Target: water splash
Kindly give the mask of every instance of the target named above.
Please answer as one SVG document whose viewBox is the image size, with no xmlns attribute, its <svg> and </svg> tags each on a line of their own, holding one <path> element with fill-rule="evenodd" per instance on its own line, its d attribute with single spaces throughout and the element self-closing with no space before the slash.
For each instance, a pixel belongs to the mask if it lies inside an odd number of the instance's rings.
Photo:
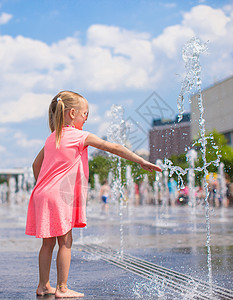
<svg viewBox="0 0 233 300">
<path fill-rule="evenodd" d="M 98 199 L 100 191 L 101 185 L 100 186 L 99 174 L 94 174 L 94 184 L 95 198 Z"/>
<path fill-rule="evenodd" d="M 200 78 L 201 71 L 200 58 L 200 54 L 207 51 L 207 44 L 202 42 L 201 40 L 195 37 L 194 37 L 188 41 L 184 46 L 182 50 L 182 57 L 185 62 L 185 65 L 186 75 L 183 81 L 181 91 L 177 100 L 177 105 L 179 112 L 179 122 L 182 118 L 182 114 L 184 113 L 184 98 L 186 94 L 189 96 L 195 93 L 201 85 L 201 76 Z M 202 114 L 204 110 L 202 108 Z M 199 105 L 199 109 L 201 108 Z"/>
<path fill-rule="evenodd" d="M 184 98 L 184 93 L 188 93 L 190 96 L 190 92 L 195 88 L 197 92 L 199 113 L 199 123 L 200 137 L 199 141 L 201 145 L 201 149 L 203 165 L 204 176 L 205 204 L 206 227 L 207 233 L 206 245 L 207 247 L 207 255 L 208 277 L 211 290 L 210 293 L 212 296 L 212 271 L 211 258 L 210 239 L 211 241 L 210 232 L 210 226 L 209 203 L 208 201 L 209 193 L 207 178 L 208 172 L 207 167 L 208 165 L 206 157 L 206 149 L 207 141 L 205 135 L 206 131 L 205 130 L 204 109 L 201 88 L 201 75 L 200 54 L 207 50 L 206 44 L 202 43 L 199 39 L 194 37 L 189 41 L 185 45 L 183 49 L 183 58 L 185 62 L 186 75 L 178 100 L 178 107 L 180 114 L 180 119 L 182 114 L 183 109 L 182 105 L 179 107 L 179 100 Z"/>
<path fill-rule="evenodd" d="M 152 275 L 149 281 L 148 280 L 144 280 L 140 282 L 137 282 L 137 280 L 134 284 L 133 291 L 135 297 L 145 299 L 145 298 L 150 299 L 154 299 L 156 296 L 156 299 L 167 299 L 166 292 L 166 278 L 162 279 L 155 275 Z"/>
<path fill-rule="evenodd" d="M 224 163 L 221 162 L 219 166 L 218 174 L 219 182 L 219 196 L 221 200 L 221 203 L 220 203 L 222 207 L 224 206 L 226 199 L 227 189 L 226 180 L 224 172 Z"/>
<path fill-rule="evenodd" d="M 212 143 L 212 147 L 216 150 L 217 159 L 213 161 L 207 163 L 206 154 L 206 148 L 208 139 L 212 139 L 212 137 L 206 137 L 205 124 L 204 113 L 204 109 L 202 96 L 201 89 L 201 71 L 200 56 L 202 53 L 207 51 L 207 45 L 197 38 L 193 37 L 184 45 L 182 53 L 183 59 L 185 61 L 185 65 L 186 75 L 183 81 L 181 91 L 177 100 L 177 104 L 179 112 L 179 121 L 181 120 L 184 110 L 185 95 L 189 96 L 189 102 L 191 102 L 191 97 L 195 92 L 197 95 L 197 99 L 199 111 L 199 125 L 200 137 L 197 142 L 201 145 L 201 154 L 203 165 L 200 167 L 193 168 L 193 172 L 194 171 L 204 172 L 205 207 L 206 227 L 207 235 L 206 242 L 207 252 L 207 256 L 208 276 L 210 288 L 210 293 L 212 296 L 212 271 L 211 258 L 210 239 L 211 241 L 210 232 L 210 227 L 209 204 L 208 200 L 209 194 L 208 181 L 207 183 L 208 167 L 212 164 L 217 166 L 220 162 L 220 155 L 216 145 Z M 178 177 L 178 183 L 181 188 L 184 188 L 182 176 L 188 173 L 188 168 L 183 170 L 181 167 L 173 166 L 172 162 L 167 159 L 166 158 L 163 166 L 165 170 L 170 170 L 170 176 L 176 173 Z"/>
<path fill-rule="evenodd" d="M 195 165 L 195 161 L 197 158 L 197 152 L 193 149 L 192 149 L 187 152 L 186 159 L 187 159 L 189 163 L 188 180 L 189 195 L 189 199 L 194 210 L 194 214 L 195 213 L 196 207 L 195 186 L 195 175 L 194 171 Z"/>
<path fill-rule="evenodd" d="M 127 127 L 126 122 L 124 119 L 124 110 L 122 106 L 119 106 L 114 104 L 111 108 L 111 123 L 109 127 L 108 126 L 107 135 L 108 141 L 115 143 L 122 144 L 120 145 L 125 145 L 126 139 Z"/>
<path fill-rule="evenodd" d="M 132 174 L 131 166 L 129 165 L 127 165 L 126 168 L 126 184 L 127 188 L 128 204 L 128 209 L 130 205 L 131 206 L 132 202 L 133 204 L 135 200 L 135 187 L 133 179 Z"/>
<path fill-rule="evenodd" d="M 181 299 L 186 300 L 195 299 L 199 299 L 198 295 L 200 295 L 200 286 L 196 281 L 192 279 L 188 279 L 184 287 L 179 286 L 180 290 L 171 288 L 170 283 L 170 278 L 168 277 L 164 278 L 159 275 L 151 275 L 147 280 L 139 281 L 141 282 L 135 281 L 133 284 L 133 288 L 132 288 L 134 296 L 139 299 L 159 299 L 164 300 L 168 299 L 179 300 Z M 202 290 L 204 298 L 209 299 L 208 290 Z M 210 299 L 215 299 L 214 297 Z"/>
<path fill-rule="evenodd" d="M 111 110 L 111 123 L 108 129 L 107 133 L 107 137 L 108 141 L 115 143 L 117 143 L 124 146 L 126 142 L 126 138 L 127 128 L 126 123 L 124 119 L 124 110 L 122 106 L 112 105 Z M 115 187 L 117 187 L 119 191 L 115 191 L 114 195 L 117 196 L 118 193 L 119 195 L 119 206 L 120 226 L 120 254 L 122 258 L 123 256 L 124 248 L 124 234 L 123 219 L 124 197 L 124 193 L 122 184 L 122 180 L 121 159 L 118 157 L 116 157 L 117 163 L 117 172 L 115 180 L 116 184 Z"/>
</svg>

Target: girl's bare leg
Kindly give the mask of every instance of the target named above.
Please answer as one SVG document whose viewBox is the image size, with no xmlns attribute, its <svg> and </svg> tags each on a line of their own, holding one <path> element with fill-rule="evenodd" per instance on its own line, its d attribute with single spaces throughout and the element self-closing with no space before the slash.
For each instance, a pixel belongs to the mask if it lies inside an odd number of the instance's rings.
<svg viewBox="0 0 233 300">
<path fill-rule="evenodd" d="M 36 292 L 38 296 L 39 295 L 43 296 L 47 294 L 55 294 L 55 288 L 50 287 L 49 276 L 51 263 L 53 250 L 56 243 L 56 237 L 52 237 L 54 238 L 44 238 L 43 241 L 42 246 L 40 250 L 39 257 L 39 284 Z"/>
<path fill-rule="evenodd" d="M 57 255 L 57 287 L 55 295 L 55 297 L 60 298 L 58 297 L 63 298 L 82 297 L 85 295 L 68 289 L 67 287 L 67 283 L 70 265 L 71 257 L 72 235 L 72 231 L 69 231 L 68 233 L 62 236 L 57 237 L 58 241 L 59 249 Z"/>
</svg>

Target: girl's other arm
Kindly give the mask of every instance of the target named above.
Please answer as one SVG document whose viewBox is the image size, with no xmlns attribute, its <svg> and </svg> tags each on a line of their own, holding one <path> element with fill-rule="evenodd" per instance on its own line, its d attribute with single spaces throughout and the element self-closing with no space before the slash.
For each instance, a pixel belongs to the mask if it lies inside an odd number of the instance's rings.
<svg viewBox="0 0 233 300">
<path fill-rule="evenodd" d="M 85 146 L 90 146 L 109 152 L 117 155 L 123 158 L 137 163 L 140 164 L 143 169 L 150 171 L 162 171 L 161 168 L 145 160 L 141 157 L 131 151 L 123 146 L 119 144 L 109 142 L 101 139 L 95 135 L 93 134 L 89 134 L 86 139 L 84 145 Z"/>
<path fill-rule="evenodd" d="M 44 146 L 38 154 L 34 161 L 32 166 L 33 170 L 33 172 L 36 182 L 38 177 L 44 157 Z"/>
</svg>

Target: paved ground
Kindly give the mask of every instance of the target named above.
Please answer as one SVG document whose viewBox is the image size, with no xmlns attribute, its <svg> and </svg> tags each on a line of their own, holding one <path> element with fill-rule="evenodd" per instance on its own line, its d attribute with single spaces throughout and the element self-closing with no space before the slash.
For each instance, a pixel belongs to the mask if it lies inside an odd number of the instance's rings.
<svg viewBox="0 0 233 300">
<path fill-rule="evenodd" d="M 189 207 L 180 207 L 164 209 L 157 209 L 153 206 L 141 207 L 134 207 L 124 210 L 123 233 L 123 244 L 121 239 L 118 210 L 117 205 L 111 205 L 109 216 L 102 214 L 100 206 L 97 204 L 88 206 L 88 227 L 82 230 L 74 228 L 74 245 L 72 255 L 72 260 L 69 278 L 69 286 L 74 289 L 85 293 L 85 299 L 136 299 L 140 296 L 144 299 L 160 299 L 178 299 L 183 299 L 180 295 L 172 295 L 162 286 L 157 286 L 138 276 L 102 260 L 96 256 L 91 255 L 80 250 L 80 245 L 91 243 L 123 251 L 128 254 L 145 259 L 154 263 L 200 279 L 207 280 L 207 256 L 205 244 L 206 236 L 204 210 L 199 208 L 195 216 Z M 37 258 L 41 240 L 24 235 L 26 207 L 20 206 L 11 208 L 0 206 L 0 299 L 36 299 L 35 292 L 38 279 L 38 265 Z M 214 283 L 232 290 L 233 268 L 233 248 L 232 227 L 233 208 L 211 210 L 211 244 L 213 277 Z M 55 264 L 56 252 L 55 250 L 51 271 L 51 281 L 55 286 L 56 278 L 56 271 Z M 45 299 L 55 299 L 52 296 Z"/>
</svg>

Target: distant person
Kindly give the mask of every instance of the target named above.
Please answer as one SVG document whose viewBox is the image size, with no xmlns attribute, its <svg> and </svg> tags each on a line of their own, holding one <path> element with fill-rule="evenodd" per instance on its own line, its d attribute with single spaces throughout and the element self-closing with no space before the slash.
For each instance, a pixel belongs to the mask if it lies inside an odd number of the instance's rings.
<svg viewBox="0 0 233 300">
<path fill-rule="evenodd" d="M 169 194 L 170 202 L 171 206 L 174 207 L 176 203 L 177 197 L 178 196 L 177 183 L 174 179 L 175 178 L 171 178 L 169 182 L 168 183 Z"/>
<path fill-rule="evenodd" d="M 86 227 L 86 201 L 88 186 L 88 157 L 87 148 L 90 146 L 112 153 L 124 158 L 140 164 L 143 169 L 150 171 L 162 171 L 159 167 L 146 161 L 123 146 L 105 141 L 90 133 L 82 130 L 84 124 L 87 120 L 89 112 L 87 100 L 78 94 L 70 91 L 64 91 L 57 94 L 53 99 L 49 108 L 49 123 L 52 134 L 47 138 L 44 147 L 37 156 L 33 164 L 33 171 L 37 183 L 31 194 L 28 209 L 26 229 L 26 234 L 35 236 L 44 239 L 39 254 L 39 284 L 36 291 L 37 295 L 42 296 L 54 293 L 56 298 L 83 297 L 85 294 L 76 292 L 67 288 L 67 281 L 69 272 L 71 257 L 72 235 L 72 227 Z M 57 284 L 56 288 L 50 287 L 49 277 L 52 255 L 57 240 L 59 248 L 57 255 Z"/>
<path fill-rule="evenodd" d="M 226 176 L 226 196 L 224 200 L 223 198 L 223 203 L 224 207 L 228 207 L 230 203 L 230 201 L 232 197 L 230 187 L 231 184 L 230 179 L 227 173 Z"/>
<path fill-rule="evenodd" d="M 107 180 L 106 179 L 100 189 L 100 196 L 102 203 L 102 211 L 107 214 L 109 213 L 109 205 L 108 200 L 109 202 L 110 187 Z"/>
<path fill-rule="evenodd" d="M 215 207 L 219 207 L 221 204 L 220 200 L 219 202 L 219 197 L 218 192 L 219 186 L 216 180 L 215 181 L 214 180 L 210 186 L 210 198 L 212 201 L 212 205 Z"/>
<path fill-rule="evenodd" d="M 199 185 L 196 191 L 196 194 L 195 195 L 197 199 L 198 204 L 200 204 L 205 198 L 205 192 L 202 186 L 200 185 Z"/>
<path fill-rule="evenodd" d="M 137 207 L 140 203 L 140 199 L 139 186 L 136 182 L 134 185 L 135 185 L 135 204 Z"/>
<path fill-rule="evenodd" d="M 229 199 L 228 197 L 229 201 L 229 206 L 233 206 L 233 177 L 231 182 L 229 182 L 229 187 L 228 185 L 229 191 L 228 190 L 229 193 Z"/>
<path fill-rule="evenodd" d="M 147 201 L 149 201 L 149 197 L 148 188 L 149 185 L 147 180 L 145 178 L 140 182 L 139 187 L 139 192 L 140 200 L 140 204 L 143 205 L 147 204 Z"/>
</svg>

